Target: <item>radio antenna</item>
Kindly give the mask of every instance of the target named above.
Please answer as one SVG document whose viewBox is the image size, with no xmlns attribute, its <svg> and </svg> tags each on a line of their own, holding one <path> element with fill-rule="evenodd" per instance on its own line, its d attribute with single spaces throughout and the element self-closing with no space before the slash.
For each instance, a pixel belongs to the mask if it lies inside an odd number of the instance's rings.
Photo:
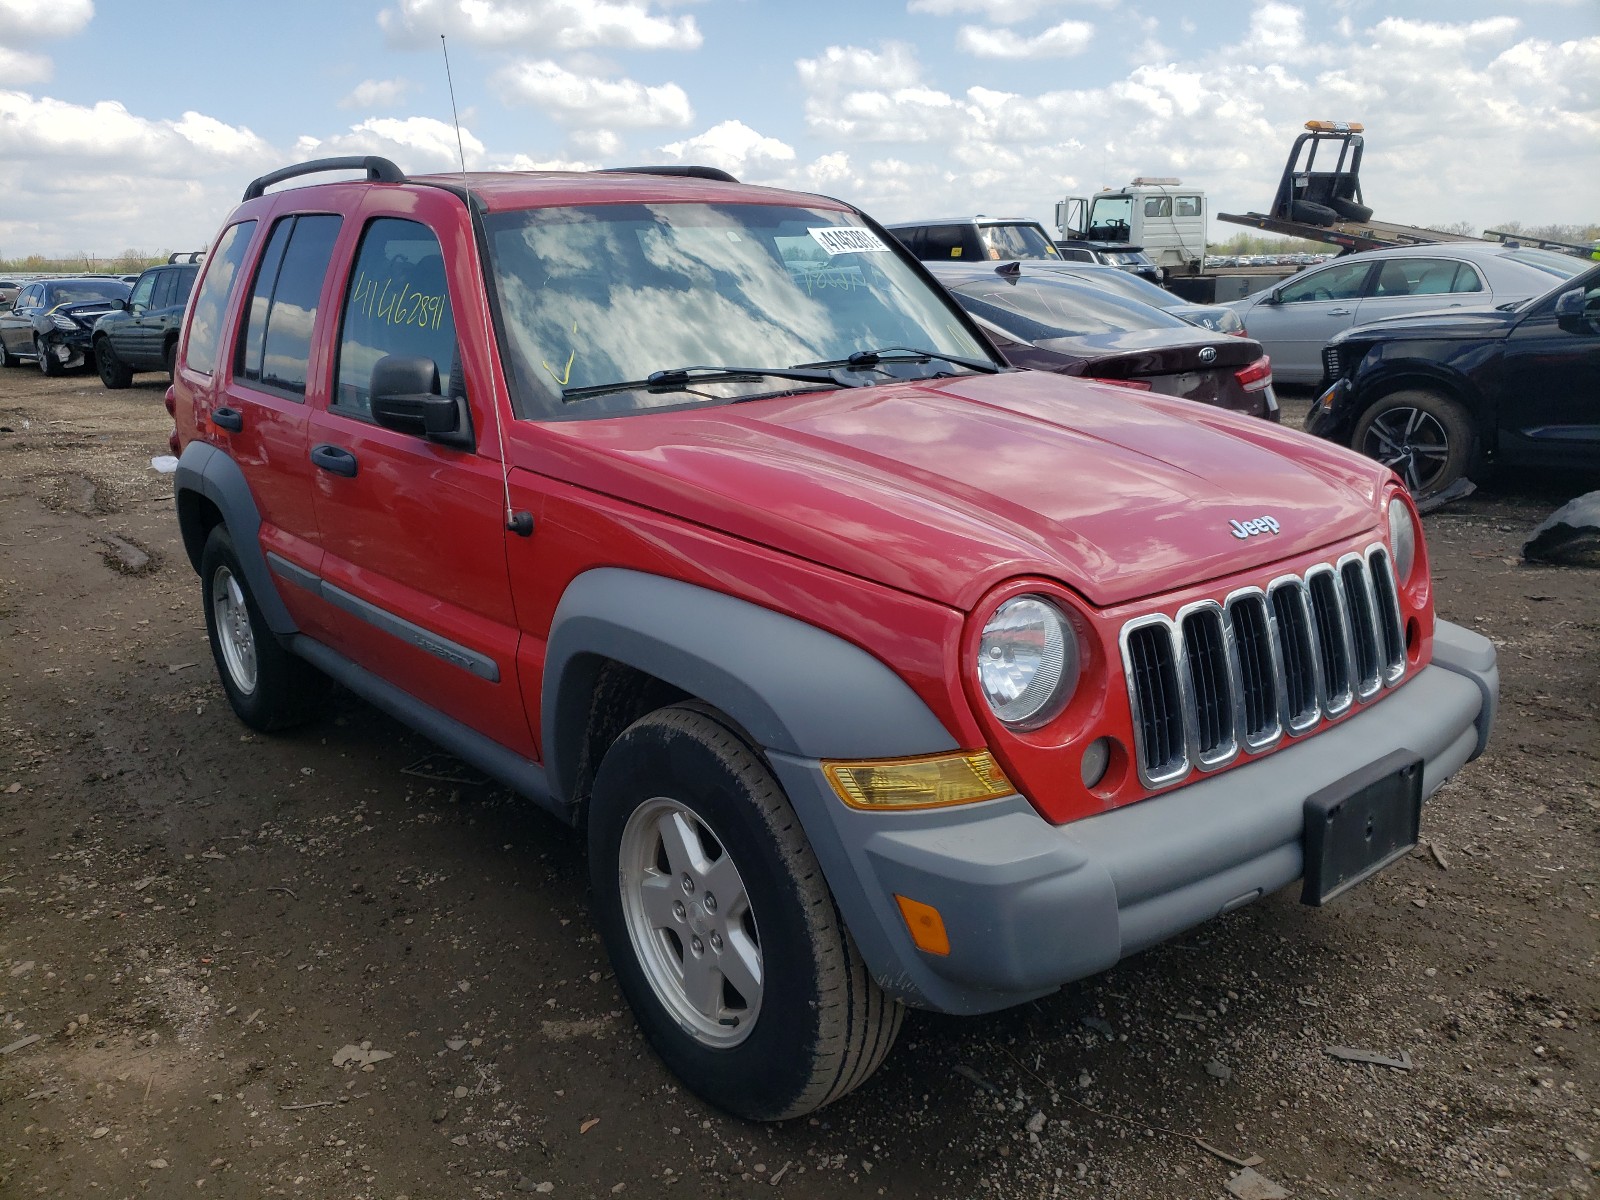
<svg viewBox="0 0 1600 1200">
<path fill-rule="evenodd" d="M 494 354 L 490 353 L 488 367 L 489 401 L 494 420 L 499 456 L 504 508 L 505 529 L 524 537 L 531 535 L 533 528 L 531 512 L 514 512 L 509 485 L 509 470 L 502 413 L 495 381 Z M 441 45 L 457 141 L 463 196 L 467 209 L 475 249 L 482 244 L 477 237 L 479 228 L 465 163 L 464 147 L 445 34 L 441 34 Z M 484 322 L 484 346 L 492 350 L 495 344 L 487 297 L 485 293 Z M 487 287 L 488 281 L 487 264 L 479 260 L 478 275 Z"/>
</svg>

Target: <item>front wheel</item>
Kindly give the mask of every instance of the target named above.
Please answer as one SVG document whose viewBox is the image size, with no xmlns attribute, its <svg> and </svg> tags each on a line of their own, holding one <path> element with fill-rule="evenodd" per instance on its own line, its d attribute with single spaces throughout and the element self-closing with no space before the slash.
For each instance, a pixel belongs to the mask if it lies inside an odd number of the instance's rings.
<svg viewBox="0 0 1600 1200">
<path fill-rule="evenodd" d="M 133 371 L 117 357 L 108 338 L 103 336 L 95 341 L 94 349 L 97 368 L 103 384 L 108 390 L 127 389 L 132 383 Z"/>
<path fill-rule="evenodd" d="M 1473 423 L 1465 408 L 1454 400 L 1430 391 L 1406 390 L 1389 394 L 1367 409 L 1357 423 L 1352 438 L 1352 447 L 1394 469 L 1415 497 L 1421 498 L 1446 489 L 1466 474 L 1472 455 Z"/>
<path fill-rule="evenodd" d="M 265 732 L 290 727 L 315 717 L 328 691 L 328 679 L 303 660 L 286 650 L 267 626 L 246 577 L 226 525 L 216 525 L 206 540 L 201 559 L 203 601 L 208 637 L 223 688 L 236 715 L 249 727 Z"/>
<path fill-rule="evenodd" d="M 35 338 L 34 345 L 38 366 L 43 374 L 48 377 L 56 377 L 64 374 L 64 368 L 60 362 L 52 356 L 42 339 Z"/>
<path fill-rule="evenodd" d="M 744 740 L 708 711 L 690 705 L 662 708 L 636 722 L 608 749 L 595 780 L 589 818 L 591 881 L 597 922 L 621 986 L 647 1039 L 672 1071 L 703 1099 L 740 1117 L 771 1121 L 803 1115 L 847 1094 L 878 1069 L 898 1032 L 904 1010 L 877 987 L 850 939 L 798 819 L 769 770 Z"/>
</svg>

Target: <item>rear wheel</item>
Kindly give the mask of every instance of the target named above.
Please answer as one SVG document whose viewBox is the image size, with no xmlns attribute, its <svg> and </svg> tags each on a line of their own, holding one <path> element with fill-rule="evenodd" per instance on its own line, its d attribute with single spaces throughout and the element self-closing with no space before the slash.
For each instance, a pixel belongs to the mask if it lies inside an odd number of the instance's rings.
<svg viewBox="0 0 1600 1200">
<path fill-rule="evenodd" d="M 14 355 L 4 341 L 3 337 L 0 337 L 0 368 L 8 368 L 20 365 L 21 360 Z"/>
<path fill-rule="evenodd" d="M 60 362 L 51 355 L 41 339 L 35 338 L 34 345 L 38 366 L 43 374 L 48 377 L 56 377 L 64 374 L 64 368 Z"/>
<path fill-rule="evenodd" d="M 1466 409 L 1454 400 L 1431 391 L 1406 390 L 1389 394 L 1370 407 L 1358 421 L 1352 438 L 1352 447 L 1390 467 L 1399 475 L 1413 495 L 1419 498 L 1441 491 L 1465 475 L 1471 460 L 1474 436 L 1472 420 Z"/>
<path fill-rule="evenodd" d="M 164 353 L 164 361 L 169 383 L 175 378 L 175 366 L 177 354 L 175 339 L 166 345 Z"/>
<path fill-rule="evenodd" d="M 222 685 L 238 718 L 253 729 L 270 731 L 305 722 L 317 714 L 328 691 L 328 679 L 303 660 L 290 653 L 277 640 L 266 623 L 254 598 L 227 527 L 219 524 L 209 534 L 201 558 L 203 602 L 209 640 Z"/>
<path fill-rule="evenodd" d="M 744 740 L 709 712 L 687 705 L 659 709 L 630 726 L 606 753 L 595 782 L 589 818 L 591 879 L 597 922 L 622 988 L 648 1041 L 673 1072 L 705 1100 L 748 1120 L 778 1120 L 806 1114 L 848 1093 L 878 1069 L 897 1034 L 904 1010 L 874 984 L 841 919 L 800 823 L 770 771 Z"/>
<path fill-rule="evenodd" d="M 103 336 L 96 339 L 94 346 L 95 359 L 100 377 L 104 386 L 108 389 L 115 390 L 129 387 L 133 377 L 133 371 L 118 359 L 108 337 Z"/>
</svg>

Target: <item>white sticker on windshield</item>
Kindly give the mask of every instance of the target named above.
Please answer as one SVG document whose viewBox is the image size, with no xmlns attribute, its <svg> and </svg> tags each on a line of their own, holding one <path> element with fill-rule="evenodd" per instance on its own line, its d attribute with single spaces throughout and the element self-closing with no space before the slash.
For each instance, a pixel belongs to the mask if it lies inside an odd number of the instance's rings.
<svg viewBox="0 0 1600 1200">
<path fill-rule="evenodd" d="M 890 248 L 872 231 L 858 227 L 822 227 L 807 229 L 810 235 L 829 255 L 869 252 L 890 252 Z"/>
</svg>

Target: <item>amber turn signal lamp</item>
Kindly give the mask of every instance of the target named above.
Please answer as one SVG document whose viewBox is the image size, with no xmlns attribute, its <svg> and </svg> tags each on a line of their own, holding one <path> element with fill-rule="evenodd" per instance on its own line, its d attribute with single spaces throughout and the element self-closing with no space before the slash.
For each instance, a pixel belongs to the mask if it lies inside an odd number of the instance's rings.
<svg viewBox="0 0 1600 1200">
<path fill-rule="evenodd" d="M 824 761 L 824 773 L 838 796 L 850 807 L 874 811 L 930 808 L 988 800 L 1014 794 L 1016 790 L 987 751 L 874 761 Z"/>
<path fill-rule="evenodd" d="M 921 950 L 931 954 L 946 956 L 950 954 L 950 943 L 941 915 L 934 907 L 895 893 L 895 898 L 915 945 Z"/>
</svg>

